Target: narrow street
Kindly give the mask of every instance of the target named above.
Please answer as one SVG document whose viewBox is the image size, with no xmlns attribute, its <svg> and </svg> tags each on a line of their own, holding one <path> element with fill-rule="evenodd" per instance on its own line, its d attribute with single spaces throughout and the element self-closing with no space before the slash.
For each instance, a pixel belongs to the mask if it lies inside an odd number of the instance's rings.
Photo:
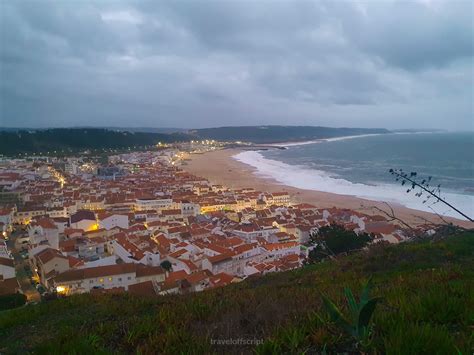
<svg viewBox="0 0 474 355">
<path fill-rule="evenodd" d="M 41 297 L 39 293 L 36 289 L 31 283 L 31 280 L 27 273 L 25 267 L 29 267 L 27 259 L 23 259 L 20 254 L 21 248 L 18 244 L 17 239 L 22 236 L 26 232 L 20 230 L 12 233 L 7 243 L 8 246 L 13 255 L 15 264 L 16 276 L 21 287 L 22 291 L 27 297 L 28 302 L 37 302 L 41 301 Z"/>
</svg>

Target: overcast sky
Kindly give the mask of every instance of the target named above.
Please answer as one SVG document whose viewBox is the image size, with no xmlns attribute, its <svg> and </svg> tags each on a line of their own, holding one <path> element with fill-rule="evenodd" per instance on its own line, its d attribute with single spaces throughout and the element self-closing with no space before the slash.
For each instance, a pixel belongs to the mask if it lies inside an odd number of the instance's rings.
<svg viewBox="0 0 474 355">
<path fill-rule="evenodd" d="M 194 128 L 230 125 L 289 124 L 362 127 L 474 129 L 473 104 L 473 1 L 432 1 L 428 0 L 398 1 L 381 0 L 361 1 L 258 1 L 254 0 L 228 1 L 44 1 L 0 0 L 1 33 L 0 48 L 0 126 L 18 127 L 113 126 Z"/>
</svg>

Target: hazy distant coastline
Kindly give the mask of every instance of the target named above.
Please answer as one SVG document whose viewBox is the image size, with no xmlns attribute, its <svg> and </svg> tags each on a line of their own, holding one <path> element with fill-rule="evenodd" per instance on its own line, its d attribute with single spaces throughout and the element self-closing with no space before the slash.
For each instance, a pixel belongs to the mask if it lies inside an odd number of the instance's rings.
<svg viewBox="0 0 474 355">
<path fill-rule="evenodd" d="M 268 144 L 280 142 L 301 142 L 313 140 L 371 134 L 386 134 L 391 132 L 385 129 L 347 128 L 341 128 L 310 126 L 247 126 L 243 127 L 223 127 L 191 130 L 178 132 L 159 133 L 155 132 L 132 132 L 128 130 L 93 128 L 61 128 L 28 130 L 0 129 L 0 154 L 11 155 L 34 153 L 48 154 L 55 151 L 74 152 L 89 149 L 126 149 L 149 148 L 160 142 L 170 143 L 209 139 L 234 143 L 247 142 L 255 144 Z"/>
</svg>

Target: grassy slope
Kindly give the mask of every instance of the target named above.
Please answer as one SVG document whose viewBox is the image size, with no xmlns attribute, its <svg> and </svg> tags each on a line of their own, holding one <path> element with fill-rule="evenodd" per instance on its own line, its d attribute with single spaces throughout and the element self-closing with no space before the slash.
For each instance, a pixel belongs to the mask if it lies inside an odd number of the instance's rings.
<svg viewBox="0 0 474 355">
<path fill-rule="evenodd" d="M 328 352 L 342 351 L 354 349 L 354 342 L 334 325 L 321 321 L 317 314 L 327 319 L 322 308 L 321 293 L 326 294 L 343 308 L 343 286 L 350 286 L 357 295 L 364 281 L 372 274 L 375 286 L 372 295 L 384 297 L 384 302 L 376 310 L 374 317 L 374 338 L 371 352 L 395 354 L 446 353 L 470 353 L 474 345 L 472 334 L 474 314 L 474 233 L 469 233 L 440 242 L 393 246 L 343 258 L 337 261 L 310 266 L 294 271 L 270 275 L 220 289 L 182 296 L 170 296 L 150 299 L 121 295 L 98 296 L 82 295 L 0 313 L 0 353 L 32 351 L 46 353 L 67 353 L 75 349 L 77 353 L 126 352 L 156 353 L 249 352 L 253 347 L 211 345 L 210 339 L 245 338 L 267 340 L 256 351 L 260 353 L 305 351 L 318 352 L 325 346 Z"/>
</svg>

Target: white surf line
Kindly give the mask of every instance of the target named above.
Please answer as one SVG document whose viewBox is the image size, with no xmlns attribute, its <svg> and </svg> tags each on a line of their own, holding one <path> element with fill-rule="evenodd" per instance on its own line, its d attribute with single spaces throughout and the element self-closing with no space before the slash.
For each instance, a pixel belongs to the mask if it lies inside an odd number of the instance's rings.
<svg viewBox="0 0 474 355">
<path fill-rule="evenodd" d="M 275 143 L 267 144 L 268 146 L 283 147 L 288 147 L 304 145 L 320 143 L 325 142 L 339 141 L 343 140 L 359 138 L 374 136 L 393 134 L 391 133 L 378 133 L 374 134 L 355 135 L 351 136 L 345 136 L 329 138 L 323 138 L 315 140 L 298 142 L 289 142 Z"/>
</svg>

